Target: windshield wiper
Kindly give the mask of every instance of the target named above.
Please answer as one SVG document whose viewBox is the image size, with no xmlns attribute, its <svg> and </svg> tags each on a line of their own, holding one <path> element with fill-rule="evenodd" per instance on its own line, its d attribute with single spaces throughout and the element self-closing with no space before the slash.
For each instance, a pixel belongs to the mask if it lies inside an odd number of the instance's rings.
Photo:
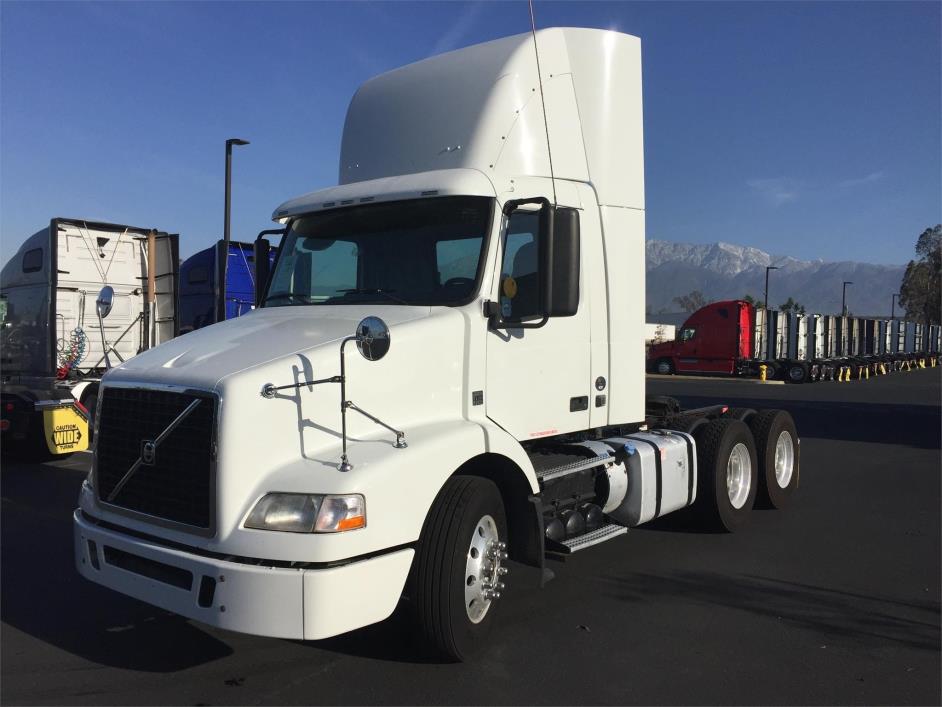
<svg viewBox="0 0 942 707">
<path fill-rule="evenodd" d="M 396 296 L 391 294 L 392 290 L 386 290 L 379 288 L 348 288 L 338 290 L 336 291 L 346 294 L 355 294 L 370 295 L 375 294 L 382 295 L 396 302 L 409 306 L 408 302 Z"/>
<path fill-rule="evenodd" d="M 296 301 L 308 304 L 312 304 L 316 302 L 311 296 L 297 293 L 285 292 L 287 293 L 279 293 L 271 295 L 264 300 L 266 304 L 274 300 L 283 299 L 287 299 L 292 302 Z"/>
</svg>

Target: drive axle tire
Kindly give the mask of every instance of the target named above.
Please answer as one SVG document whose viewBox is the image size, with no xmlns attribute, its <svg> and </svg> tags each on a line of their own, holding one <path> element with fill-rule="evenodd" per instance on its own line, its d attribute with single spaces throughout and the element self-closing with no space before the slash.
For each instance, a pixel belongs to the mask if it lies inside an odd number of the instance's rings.
<svg viewBox="0 0 942 707">
<path fill-rule="evenodd" d="M 709 525 L 732 533 L 746 522 L 753 507 L 757 492 L 758 478 L 755 444 L 749 427 L 742 421 L 727 417 L 721 417 L 700 428 L 696 434 L 698 479 L 696 507 L 702 519 Z"/>
<path fill-rule="evenodd" d="M 795 424 L 790 414 L 783 410 L 761 410 L 748 422 L 755 440 L 759 465 L 758 471 L 759 483 L 759 502 L 762 506 L 780 509 L 786 506 L 799 484 L 800 460 L 800 446 Z"/>
<path fill-rule="evenodd" d="M 726 411 L 725 415 L 731 418 L 743 421 L 748 423 L 749 419 L 756 414 L 756 410 L 749 408 L 739 408 L 731 407 Z"/>
<path fill-rule="evenodd" d="M 504 584 L 498 580 L 508 572 L 504 566 L 507 529 L 503 502 L 496 485 L 490 480 L 472 476 L 456 476 L 449 479 L 441 489 L 426 519 L 417 549 L 408 592 L 419 631 L 426 642 L 442 655 L 457 660 L 468 659 L 484 646 L 495 621 L 494 614 Z"/>
</svg>

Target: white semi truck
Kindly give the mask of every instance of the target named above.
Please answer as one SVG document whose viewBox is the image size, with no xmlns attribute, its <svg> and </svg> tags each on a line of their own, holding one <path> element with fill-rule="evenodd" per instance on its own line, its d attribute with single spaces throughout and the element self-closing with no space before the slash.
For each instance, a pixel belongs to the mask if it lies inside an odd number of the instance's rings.
<svg viewBox="0 0 942 707">
<path fill-rule="evenodd" d="M 272 217 L 287 228 L 275 264 L 256 256 L 261 306 L 244 316 L 188 334 L 129 360 L 106 374 L 100 391 L 95 460 L 73 519 L 77 570 L 92 581 L 206 624 L 242 632 L 295 639 L 321 639 L 384 620 L 403 602 L 422 635 L 443 654 L 462 659 L 487 643 L 511 560 L 544 568 L 547 555 L 561 557 L 613 538 L 635 526 L 683 508 L 729 531 L 746 521 L 755 502 L 782 507 L 799 484 L 799 439 L 788 413 L 712 407 L 682 412 L 670 398 L 645 399 L 644 212 L 640 40 L 612 31 L 554 28 L 477 45 L 406 66 L 364 83 L 351 101 L 343 133 L 339 186 L 289 200 Z"/>
<path fill-rule="evenodd" d="M 93 414 L 100 378 L 111 363 L 120 363 L 177 335 L 178 235 L 152 229 L 74 218 L 52 218 L 47 226 L 30 236 L 4 266 L 0 278 L 0 361 L 2 368 L 2 426 L 4 447 L 19 447 L 31 454 L 62 454 L 85 449 L 88 443 L 86 418 Z M 98 309 L 101 289 L 108 288 L 111 302 L 106 311 Z"/>
</svg>

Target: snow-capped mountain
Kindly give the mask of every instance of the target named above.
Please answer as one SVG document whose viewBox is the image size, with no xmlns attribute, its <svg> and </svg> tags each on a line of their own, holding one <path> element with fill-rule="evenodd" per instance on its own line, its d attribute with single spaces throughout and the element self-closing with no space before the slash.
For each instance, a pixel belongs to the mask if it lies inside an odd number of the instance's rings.
<svg viewBox="0 0 942 707">
<path fill-rule="evenodd" d="M 776 306 L 791 297 L 811 311 L 826 313 L 840 313 L 842 283 L 846 280 L 855 283 L 847 287 L 847 304 L 849 311 L 859 316 L 890 316 L 891 295 L 897 292 L 906 266 L 880 265 L 847 261 L 838 262 L 804 261 L 787 256 L 772 255 L 759 249 L 719 242 L 707 245 L 683 244 L 649 239 L 646 244 L 647 262 L 647 304 L 650 313 L 679 311 L 674 299 L 698 289 L 708 301 L 722 299 L 741 298 L 748 294 L 757 299 L 763 299 L 766 267 L 774 264 L 780 269 L 770 272 L 769 299 Z"/>
</svg>

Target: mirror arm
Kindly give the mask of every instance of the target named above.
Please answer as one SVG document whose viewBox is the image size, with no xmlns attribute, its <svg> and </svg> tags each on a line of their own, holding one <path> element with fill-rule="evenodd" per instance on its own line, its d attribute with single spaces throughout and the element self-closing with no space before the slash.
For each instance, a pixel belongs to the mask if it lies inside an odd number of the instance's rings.
<svg viewBox="0 0 942 707">
<path fill-rule="evenodd" d="M 289 384 L 280 386 L 275 386 L 270 383 L 264 385 L 260 393 L 262 397 L 269 399 L 274 398 L 277 391 L 288 389 L 295 389 L 327 383 L 340 383 L 340 376 L 334 376 L 329 378 L 308 381 L 304 381 L 293 384 Z"/>
<path fill-rule="evenodd" d="M 394 433 L 396 436 L 395 448 L 405 448 L 408 446 L 405 441 L 405 433 L 392 427 L 364 410 L 351 401 L 346 401 L 346 407 L 355 411 L 366 417 L 375 423 Z"/>
<path fill-rule="evenodd" d="M 545 197 L 531 197 L 514 200 L 509 200 L 504 203 L 503 212 L 505 216 L 509 216 L 514 211 L 521 206 L 527 204 L 538 204 L 542 207 L 547 207 L 551 206 L 551 202 Z"/>
<path fill-rule="evenodd" d="M 102 343 L 104 359 L 106 368 L 111 370 L 112 366 L 109 355 L 109 347 L 106 341 L 103 324 L 103 320 L 100 308 L 96 307 Z"/>
<path fill-rule="evenodd" d="M 262 387 L 260 394 L 263 398 L 272 399 L 276 396 L 277 391 L 287 389 L 298 389 L 305 386 L 327 383 L 339 383 L 341 387 L 341 426 L 342 448 L 341 461 L 337 468 L 343 472 L 352 471 L 353 465 L 348 461 L 347 448 L 347 434 L 346 413 L 348 409 L 352 409 L 379 425 L 392 432 L 396 435 L 396 441 L 393 446 L 398 449 L 406 448 L 405 433 L 388 425 L 359 407 L 346 398 L 345 345 L 351 341 L 358 341 L 358 336 L 352 336 L 342 339 L 340 346 L 340 375 L 322 379 L 278 386 L 268 383 Z"/>
<path fill-rule="evenodd" d="M 269 257 L 271 246 L 266 237 L 270 235 L 279 235 L 283 237 L 288 228 L 282 228 L 280 229 L 270 229 L 262 230 L 256 237 L 253 248 L 253 254 L 255 257 L 255 271 L 256 275 L 255 290 L 255 307 L 257 308 L 262 306 L 271 275 L 271 269 L 270 262 L 265 262 L 264 266 L 258 261 L 259 250 L 264 242 L 267 246 L 265 249 L 265 258 Z M 265 282 L 261 282 L 259 277 L 263 273 L 265 277 Z"/>
<path fill-rule="evenodd" d="M 484 314 L 488 319 L 488 327 L 490 330 L 505 329 L 536 329 L 545 326 L 549 319 L 548 315 L 544 314 L 541 319 L 536 321 L 522 322 L 513 322 L 502 319 L 498 310 L 497 303 L 487 299 L 484 303 Z"/>
</svg>

